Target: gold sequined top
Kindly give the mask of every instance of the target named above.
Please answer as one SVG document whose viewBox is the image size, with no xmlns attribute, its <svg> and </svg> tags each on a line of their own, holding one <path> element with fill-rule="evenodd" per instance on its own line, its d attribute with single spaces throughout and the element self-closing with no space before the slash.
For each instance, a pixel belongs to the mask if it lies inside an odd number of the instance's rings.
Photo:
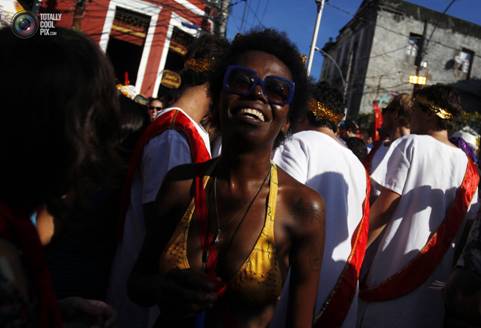
<svg viewBox="0 0 481 328">
<path fill-rule="evenodd" d="M 252 306 L 265 306 L 276 302 L 282 290 L 282 275 L 279 266 L 276 252 L 274 244 L 274 231 L 275 215 L 278 187 L 277 167 L 272 163 L 268 203 L 264 225 L 254 246 L 252 251 L 227 285 L 227 291 L 233 294 L 237 299 L 241 299 L 248 302 Z M 187 210 L 175 230 L 173 235 L 160 259 L 161 272 L 167 272 L 175 268 L 182 269 L 186 269 L 190 268 L 187 256 L 187 243 L 190 224 L 195 209 L 194 200 L 192 200 Z M 208 175 L 204 181 L 204 189 L 207 184 L 209 178 Z"/>
</svg>

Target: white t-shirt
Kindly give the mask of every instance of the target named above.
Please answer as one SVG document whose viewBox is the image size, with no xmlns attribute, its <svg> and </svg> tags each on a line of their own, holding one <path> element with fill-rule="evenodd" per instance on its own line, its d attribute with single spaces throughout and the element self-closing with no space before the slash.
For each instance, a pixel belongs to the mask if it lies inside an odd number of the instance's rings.
<svg viewBox="0 0 481 328">
<path fill-rule="evenodd" d="M 362 205 L 366 196 L 366 173 L 363 165 L 351 151 L 333 138 L 323 133 L 316 131 L 305 131 L 295 134 L 288 139 L 275 151 L 274 162 L 300 182 L 305 184 L 318 192 L 325 200 L 325 245 L 316 308 L 316 312 L 318 312 L 334 286 L 342 270 L 351 251 L 351 238 L 362 217 Z M 355 298 L 343 326 L 348 327 L 355 327 L 357 306 Z M 277 309 L 273 327 L 281 327 L 285 325 L 285 317 L 279 318 L 280 313 L 285 313 L 285 296 Z"/>
<path fill-rule="evenodd" d="M 405 265 L 417 255 L 430 236 L 444 220 L 447 209 L 453 201 L 466 172 L 467 158 L 464 152 L 458 148 L 442 143 L 429 135 L 410 135 L 397 140 L 392 144 L 384 158 L 371 176 L 380 185 L 402 195 L 391 219 L 380 238 L 379 244 L 367 277 L 367 285 L 373 287 L 400 271 Z M 441 291 L 432 288 L 432 284 L 436 279 L 445 283 L 452 268 L 455 242 L 453 244 L 436 270 L 424 284 L 406 296 L 384 302 L 362 304 L 359 317 L 362 327 L 442 327 L 444 318 L 444 309 Z M 478 206 L 477 191 L 473 198 L 467 217 L 473 219 Z"/>
<path fill-rule="evenodd" d="M 390 144 L 386 145 L 385 143 L 382 143 L 377 149 L 374 154 L 372 158 L 370 168 L 371 172 L 368 173 L 370 173 L 374 172 L 386 154 L 389 148 Z M 374 181 L 372 181 L 371 190 L 371 194 L 376 197 L 378 197 L 380 193 L 380 188 L 378 184 Z"/>
<path fill-rule="evenodd" d="M 170 129 L 151 139 L 144 148 L 140 167 L 133 179 L 131 188 L 130 203 L 125 220 L 123 237 L 117 248 L 116 255 L 113 262 L 109 293 L 109 300 L 117 312 L 119 328 L 141 327 L 147 327 L 148 315 L 148 309 L 138 306 L 128 299 L 126 287 L 128 278 L 142 247 L 145 234 L 145 228 L 143 210 L 144 205 L 154 201 L 168 171 L 176 166 L 192 162 L 191 152 L 188 142 L 182 134 L 174 130 Z M 180 108 L 170 108 L 162 111 L 161 116 L 173 110 L 178 110 L 184 113 L 193 123 L 205 144 L 206 148 L 210 152 L 209 135 L 198 123 L 193 120 Z"/>
</svg>

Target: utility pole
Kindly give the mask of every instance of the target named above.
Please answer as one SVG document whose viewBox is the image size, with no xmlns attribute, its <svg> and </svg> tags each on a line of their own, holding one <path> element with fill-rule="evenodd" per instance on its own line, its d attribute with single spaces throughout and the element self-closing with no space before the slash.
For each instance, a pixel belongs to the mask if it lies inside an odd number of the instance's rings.
<svg viewBox="0 0 481 328">
<path fill-rule="evenodd" d="M 426 53 L 428 49 L 432 38 L 438 26 L 437 22 L 434 22 L 434 26 L 432 31 L 428 39 L 426 40 L 428 20 L 424 21 L 423 33 L 415 61 L 416 69 L 416 82 L 413 87 L 413 93 L 419 89 L 419 75 L 421 68 L 423 65 L 423 58 Z M 448 5 L 442 13 L 443 15 L 446 14 L 450 7 L 453 5 L 456 0 L 451 0 Z M 427 76 L 425 76 L 423 85 L 427 80 Z"/>
<path fill-rule="evenodd" d="M 423 32 L 416 55 L 415 62 L 416 70 L 416 74 L 414 74 L 418 77 L 420 72 L 424 54 L 424 47 L 427 31 L 427 27 L 428 23 L 426 19 L 424 22 Z M 419 84 L 414 84 L 413 87 L 413 93 L 419 89 Z"/>
<path fill-rule="evenodd" d="M 310 75 L 310 73 L 312 66 L 314 54 L 316 47 L 317 39 L 323 10 L 324 6 L 325 0 L 315 0 L 317 8 L 317 15 L 316 22 L 315 26 L 311 43 L 309 55 L 307 67 L 307 75 Z"/>
<path fill-rule="evenodd" d="M 225 37 L 226 33 L 227 22 L 227 18 L 229 9 L 229 0 L 221 0 L 218 8 L 218 12 L 216 13 L 214 30 L 214 34 L 221 37 Z"/>
</svg>

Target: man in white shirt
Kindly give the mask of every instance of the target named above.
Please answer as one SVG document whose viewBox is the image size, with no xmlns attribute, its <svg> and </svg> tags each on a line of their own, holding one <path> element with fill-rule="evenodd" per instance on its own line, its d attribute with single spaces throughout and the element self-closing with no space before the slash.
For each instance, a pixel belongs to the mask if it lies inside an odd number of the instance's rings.
<svg viewBox="0 0 481 328">
<path fill-rule="evenodd" d="M 299 181 L 318 191 L 325 201 L 326 217 L 326 240 L 316 307 L 316 316 L 321 315 L 321 309 L 325 310 L 326 300 L 335 297 L 341 300 L 345 308 L 342 314 L 336 309 L 341 317 L 333 326 L 354 327 L 356 320 L 357 308 L 356 301 L 357 297 L 353 297 L 357 289 L 357 277 L 352 282 L 353 289 L 351 297 L 333 296 L 332 292 L 341 274 L 346 267 L 346 263 L 352 250 L 352 238 L 363 216 L 363 204 L 366 199 L 367 179 L 364 167 L 354 154 L 340 142 L 336 135 L 337 125 L 343 117 L 343 105 L 341 93 L 325 84 L 321 83 L 313 89 L 313 99 L 310 100 L 308 114 L 293 129 L 295 133 L 284 142 L 277 150 L 273 160 L 284 170 Z M 282 298 L 277 310 L 272 326 L 282 328 L 285 324 L 285 309 L 287 302 L 287 287 L 285 286 Z M 322 314 L 332 318 L 321 318 L 332 323 L 335 316 L 323 312 Z M 367 237 L 367 229 L 364 236 Z M 365 250 L 361 250 L 362 256 Z"/>
<path fill-rule="evenodd" d="M 182 164 L 205 161 L 210 159 L 210 151 L 209 136 L 205 129 L 199 123 L 208 113 L 211 101 L 208 95 L 208 75 L 214 63 L 214 59 L 221 55 L 228 45 L 225 41 L 206 34 L 195 41 L 191 46 L 181 75 L 183 92 L 170 108 L 164 110 L 147 129 L 139 140 L 129 165 L 128 189 L 129 193 L 124 201 L 126 208 L 122 239 L 119 244 L 113 264 L 109 292 L 109 300 L 117 311 L 119 327 L 150 327 L 153 323 L 149 316 L 156 318 L 155 314 L 149 315 L 149 309 L 140 307 L 129 300 L 127 294 L 127 281 L 141 248 L 145 234 L 145 221 L 154 219 L 154 202 L 164 178 L 169 170 L 174 167 Z M 158 309 L 152 307 L 151 311 L 158 313 Z"/>
<path fill-rule="evenodd" d="M 385 137 L 385 139 L 376 144 L 368 155 L 367 166 L 370 174 L 375 170 L 386 154 L 392 142 L 393 142 L 399 138 L 410 134 L 410 120 L 409 115 L 412 104 L 412 100 L 410 95 L 403 93 L 393 97 L 389 104 L 382 110 L 383 118 L 382 133 Z M 376 197 L 378 197 L 380 193 L 379 186 L 374 182 L 372 185 L 372 193 Z"/>
<path fill-rule="evenodd" d="M 404 93 L 395 96 L 386 107 L 382 109 L 383 122 L 380 133 L 383 140 L 376 142 L 373 148 L 368 155 L 365 164 L 369 174 L 373 173 L 386 155 L 392 143 L 396 140 L 402 137 L 410 134 L 410 115 L 412 104 L 412 97 Z M 361 273 L 361 281 L 365 275 L 368 268 L 371 264 L 377 248 L 377 242 L 366 251 Z M 381 193 L 382 187 L 376 181 L 371 179 L 371 188 L 370 203 L 372 204 Z"/>
<path fill-rule="evenodd" d="M 415 134 L 398 139 L 392 144 L 384 158 L 370 177 L 383 187 L 380 195 L 371 208 L 369 245 L 379 237 L 379 244 L 365 280 L 361 286 L 359 320 L 359 327 L 443 327 L 444 307 L 441 291 L 436 287 L 441 282 L 445 283 L 453 265 L 454 246 L 466 220 L 475 210 L 477 199 L 477 186 L 479 179 L 475 166 L 462 151 L 449 142 L 447 132 L 452 120 L 461 110 L 458 97 L 450 87 L 436 84 L 416 92 L 411 119 L 411 129 Z"/>
</svg>

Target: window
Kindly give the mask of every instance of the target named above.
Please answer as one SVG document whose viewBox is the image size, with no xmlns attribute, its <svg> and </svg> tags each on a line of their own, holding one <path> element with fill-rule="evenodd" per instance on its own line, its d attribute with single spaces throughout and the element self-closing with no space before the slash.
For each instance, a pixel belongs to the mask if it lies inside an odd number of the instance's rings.
<svg viewBox="0 0 481 328">
<path fill-rule="evenodd" d="M 138 72 L 142 56 L 148 29 L 150 25 L 150 16 L 145 15 L 117 6 L 115 10 L 115 14 L 106 51 L 114 68 L 117 80 L 121 83 L 127 83 L 132 85 L 136 85 Z"/>
<path fill-rule="evenodd" d="M 471 68 L 474 56 L 474 52 L 468 49 L 464 48 L 462 48 L 462 50 L 455 56 L 454 60 L 455 64 L 454 68 L 456 72 L 457 73 L 462 75 L 465 79 L 469 79 L 470 77 Z"/>
<path fill-rule="evenodd" d="M 417 34 L 411 33 L 410 34 L 408 41 L 408 45 L 406 49 L 406 55 L 414 62 L 415 59 L 421 46 L 422 36 Z"/>
<path fill-rule="evenodd" d="M 406 54 L 411 57 L 416 57 L 418 53 L 418 51 L 419 47 L 420 49 L 422 36 L 418 34 L 411 33 L 409 36 L 408 45 L 406 49 Z"/>
</svg>

